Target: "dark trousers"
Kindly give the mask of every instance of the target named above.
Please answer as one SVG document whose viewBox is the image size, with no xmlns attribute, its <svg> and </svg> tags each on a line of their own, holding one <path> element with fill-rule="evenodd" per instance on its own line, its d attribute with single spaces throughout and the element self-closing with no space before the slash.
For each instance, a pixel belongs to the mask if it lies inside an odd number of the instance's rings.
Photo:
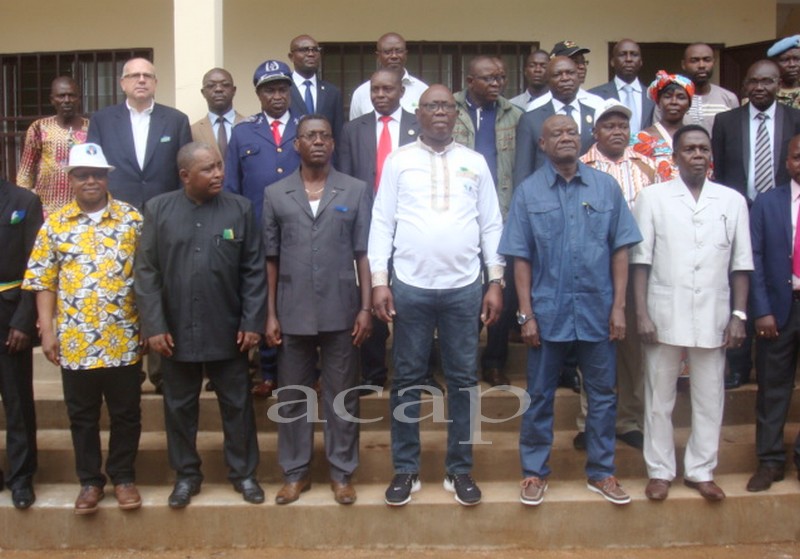
<svg viewBox="0 0 800 559">
<path fill-rule="evenodd" d="M 763 354 L 764 367 L 757 367 L 757 380 L 758 386 L 756 428 L 756 452 L 760 462 L 783 466 L 786 460 L 786 451 L 784 445 L 784 428 L 789 410 L 794 387 L 798 353 L 800 349 L 800 301 L 793 301 L 788 321 L 779 331 L 779 336 L 772 340 L 759 340 L 758 351 Z M 800 469 L 800 432 L 794 444 L 794 462 Z"/>
<path fill-rule="evenodd" d="M 32 370 L 32 351 L 28 350 L 12 354 L 0 353 L 0 397 L 2 398 L 6 422 L 6 448 L 8 459 L 8 471 L 6 477 L 6 482 L 10 488 L 15 489 L 30 485 L 37 468 L 36 418 L 33 395 Z"/>
<path fill-rule="evenodd" d="M 359 350 L 360 356 L 362 384 L 381 386 L 385 385 L 388 375 L 388 371 L 386 359 L 386 344 L 390 334 L 388 326 L 386 323 L 380 320 L 374 319 L 372 323 L 373 327 L 371 336 L 364 341 Z"/>
<path fill-rule="evenodd" d="M 278 425 L 278 442 L 279 460 L 286 482 L 294 482 L 308 476 L 313 453 L 314 424 L 309 416 L 307 398 L 316 401 L 316 395 L 311 388 L 317 377 L 318 347 L 321 366 L 322 407 L 325 421 L 323 425 L 326 455 L 330 468 L 330 479 L 341 482 L 348 480 L 358 466 L 359 458 L 359 425 L 356 421 L 359 408 L 359 393 L 355 390 L 348 390 L 355 386 L 358 378 L 357 349 L 353 346 L 350 330 L 330 332 L 322 332 L 314 336 L 306 336 L 283 334 L 283 342 L 278 350 L 279 380 L 280 389 L 277 395 L 282 419 Z M 302 386 L 308 388 L 306 392 L 299 390 L 293 386 Z"/>
<path fill-rule="evenodd" d="M 503 292 L 503 308 L 499 320 L 493 325 L 487 328 L 487 342 L 481 358 L 481 366 L 484 371 L 493 368 L 503 369 L 506 365 L 508 354 L 508 343 L 509 333 L 514 323 L 518 306 L 513 273 L 513 265 L 506 265 L 504 277 L 506 286 Z M 484 294 L 489 284 L 484 283 Z"/>
<path fill-rule="evenodd" d="M 202 385 L 204 371 L 214 386 L 222 418 L 225 459 L 229 469 L 228 479 L 232 482 L 254 477 L 259 459 L 254 412 L 250 388 L 247 353 L 243 353 L 230 360 L 202 362 L 180 362 L 164 357 L 162 361 L 165 418 L 170 466 L 174 469 L 178 480 L 186 479 L 199 483 L 203 478 L 201 471 L 201 460 L 196 447 L 199 412 L 199 397 Z"/>
<path fill-rule="evenodd" d="M 62 380 L 65 401 L 70 421 L 70 427 L 75 455 L 76 471 L 82 486 L 89 485 L 104 487 L 106 478 L 101 471 L 102 461 L 99 423 L 102 403 L 105 398 L 110 420 L 110 437 L 105 469 L 113 485 L 135 482 L 135 463 L 141 431 L 141 385 L 140 381 L 141 363 L 126 366 L 85 370 L 72 370 L 62 369 Z"/>
</svg>

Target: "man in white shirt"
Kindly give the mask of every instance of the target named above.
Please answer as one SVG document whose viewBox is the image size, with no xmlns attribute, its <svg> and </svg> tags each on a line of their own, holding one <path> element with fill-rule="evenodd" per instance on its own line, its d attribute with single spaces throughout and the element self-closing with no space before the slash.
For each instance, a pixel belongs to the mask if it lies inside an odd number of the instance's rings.
<svg viewBox="0 0 800 559">
<path fill-rule="evenodd" d="M 377 44 L 376 55 L 379 67 L 395 69 L 403 73 L 402 84 L 405 89 L 400 105 L 408 112 L 414 112 L 417 107 L 420 97 L 427 88 L 427 84 L 409 74 L 405 67 L 407 60 L 407 52 L 406 43 L 403 37 L 396 33 L 388 33 L 379 38 Z M 351 99 L 349 119 L 353 120 L 362 115 L 371 112 L 373 108 L 370 96 L 370 81 L 366 80 L 354 91 Z"/>
<path fill-rule="evenodd" d="M 419 395 L 426 376 L 434 329 L 438 329 L 443 371 L 446 379 L 449 419 L 444 488 L 455 493 L 455 500 L 466 507 L 480 503 L 481 493 L 470 474 L 472 467 L 471 422 L 473 414 L 470 402 L 477 385 L 478 315 L 487 326 L 497 322 L 502 308 L 504 259 L 496 252 L 502 231 L 502 219 L 490 171 L 483 156 L 453 141 L 457 109 L 452 93 L 443 85 L 433 85 L 422 96 L 416 114 L 422 132 L 417 142 L 398 148 L 386 158 L 373 210 L 368 252 L 373 281 L 373 307 L 377 318 L 394 324 L 392 356 L 394 367 L 390 404 L 392 411 L 392 453 L 395 475 L 384 496 L 389 506 L 402 506 L 409 502 L 411 493 L 420 489 Z M 480 255 L 488 268 L 489 285 L 482 299 Z M 388 261 L 393 258 L 391 287 Z"/>
<path fill-rule="evenodd" d="M 576 93 L 576 97 L 579 102 L 596 110 L 602 106 L 604 99 L 597 95 L 584 89 L 582 86 L 585 81 L 589 61 L 586 59 L 585 55 L 591 52 L 590 49 L 577 45 L 574 41 L 565 40 L 555 44 L 550 53 L 551 61 L 554 57 L 561 56 L 569 58 L 575 63 L 577 71 L 578 89 Z M 526 109 L 528 111 L 532 111 L 545 105 L 553 99 L 552 93 L 546 93 L 530 101 Z"/>
</svg>

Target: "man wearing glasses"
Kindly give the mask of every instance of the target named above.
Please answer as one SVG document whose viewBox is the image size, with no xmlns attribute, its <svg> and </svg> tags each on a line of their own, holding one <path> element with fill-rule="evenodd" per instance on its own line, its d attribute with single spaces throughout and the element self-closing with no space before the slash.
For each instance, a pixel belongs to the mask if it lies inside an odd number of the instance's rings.
<svg viewBox="0 0 800 559">
<path fill-rule="evenodd" d="M 505 220 L 513 193 L 513 168 L 514 164 L 516 127 L 523 111 L 501 96 L 506 82 L 505 66 L 500 58 L 483 55 L 472 59 L 469 63 L 465 89 L 453 95 L 459 110 L 454 131 L 454 140 L 484 155 L 494 181 L 502 216 Z M 488 330 L 487 345 L 481 359 L 483 380 L 493 386 L 508 385 L 509 381 L 504 372 L 508 351 L 508 335 L 516 305 L 513 288 L 504 290 L 504 312 L 499 322 Z M 507 272 L 505 280 L 509 284 L 513 278 Z"/>
<path fill-rule="evenodd" d="M 385 494 L 385 502 L 392 507 L 408 504 L 412 492 L 420 490 L 419 387 L 425 383 L 434 329 L 438 329 L 443 372 L 446 380 L 449 417 L 444 489 L 454 493 L 456 501 L 465 506 L 478 505 L 482 495 L 472 477 L 471 402 L 477 382 L 478 324 L 474 317 L 479 316 L 486 327 L 496 323 L 502 310 L 504 259 L 496 252 L 502 231 L 502 218 L 489 168 L 482 155 L 453 141 L 458 105 L 447 87 L 434 84 L 422 96 L 416 112 L 422 135 L 416 142 L 394 150 L 385 161 L 374 206 L 369 241 L 369 258 L 372 275 L 374 313 L 379 319 L 394 325 L 392 354 L 394 373 L 391 390 L 392 425 L 391 430 L 394 477 Z M 488 269 L 488 289 L 482 297 L 481 258 Z M 393 271 L 390 279 L 388 261 L 393 258 Z"/>
<path fill-rule="evenodd" d="M 294 69 L 292 73 L 291 104 L 292 112 L 298 117 L 307 114 L 320 114 L 326 117 L 330 123 L 333 131 L 334 140 L 338 141 L 344 121 L 342 96 L 338 88 L 330 82 L 318 79 L 317 75 L 320 65 L 322 49 L 314 38 L 308 35 L 301 35 L 291 40 L 290 51 L 288 55 Z"/>
<path fill-rule="evenodd" d="M 410 75 L 405 67 L 407 60 L 407 52 L 406 43 L 403 37 L 396 33 L 387 33 L 378 40 L 376 54 L 379 67 L 395 69 L 402 74 L 402 84 L 405 89 L 400 105 L 407 111 L 414 112 L 417 108 L 420 97 L 429 86 L 415 77 Z M 353 120 L 373 110 L 370 93 L 370 80 L 366 80 L 354 91 L 351 99 L 349 119 Z"/>
</svg>

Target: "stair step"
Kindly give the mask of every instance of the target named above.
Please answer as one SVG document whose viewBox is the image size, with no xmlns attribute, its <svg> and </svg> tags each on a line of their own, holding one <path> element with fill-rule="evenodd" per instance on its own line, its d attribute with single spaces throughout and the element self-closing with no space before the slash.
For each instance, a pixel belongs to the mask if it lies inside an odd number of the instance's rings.
<svg viewBox="0 0 800 559">
<path fill-rule="evenodd" d="M 665 503 L 650 503 L 643 495 L 645 480 L 624 481 L 624 488 L 633 496 L 632 504 L 618 508 L 586 489 L 584 481 L 552 479 L 544 503 L 538 507 L 525 507 L 519 503 L 517 482 L 482 482 L 483 502 L 474 508 L 456 505 L 451 494 L 444 491 L 438 480 L 426 482 L 409 505 L 396 509 L 383 504 L 384 484 L 358 484 L 358 502 L 348 508 L 336 504 L 326 483 L 317 484 L 297 502 L 283 507 L 272 503 L 279 485 L 266 484 L 268 503 L 250 506 L 227 484 L 206 484 L 187 509 L 175 512 L 166 506 L 170 486 L 140 486 L 144 508 L 128 512 L 119 511 L 110 492 L 95 515 L 80 517 L 71 512 L 78 489 L 76 484 L 37 484 L 37 503 L 25 513 L 12 508 L 8 490 L 0 494 L 0 539 L 5 549 L 77 549 L 113 545 L 117 549 L 166 549 L 216 547 L 365 548 L 456 547 L 545 549 L 738 544 L 777 541 L 795 541 L 800 523 L 800 485 L 794 477 L 775 484 L 769 492 L 755 494 L 745 492 L 746 474 L 717 475 L 717 482 L 729 496 L 723 503 L 709 503 L 677 481 Z"/>
</svg>

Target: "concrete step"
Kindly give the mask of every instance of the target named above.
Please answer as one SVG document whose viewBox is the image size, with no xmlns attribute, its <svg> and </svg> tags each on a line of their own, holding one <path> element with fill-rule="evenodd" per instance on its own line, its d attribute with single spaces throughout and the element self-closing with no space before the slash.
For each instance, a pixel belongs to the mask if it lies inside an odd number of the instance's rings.
<svg viewBox="0 0 800 559">
<path fill-rule="evenodd" d="M 521 402 L 520 397 L 510 392 L 493 389 L 481 382 L 481 413 L 487 420 L 482 423 L 482 429 L 489 431 L 511 431 L 518 432 L 521 419 L 514 416 L 520 408 Z M 60 381 L 37 381 L 34 388 L 35 392 L 38 425 L 40 429 L 69 429 L 69 424 Z M 738 389 L 726 392 L 724 424 L 728 425 L 755 424 L 755 400 L 757 389 L 756 384 L 747 384 Z M 389 393 L 388 388 L 380 395 L 372 395 L 361 398 L 361 418 L 369 421 L 380 420 L 362 424 L 362 431 L 388 430 L 390 426 Z M 555 429 L 572 431 L 576 429 L 575 419 L 579 409 L 579 397 L 569 389 L 559 388 L 556 393 L 555 410 Z M 161 396 L 154 394 L 148 382 L 142 400 L 142 422 L 144 432 L 164 431 L 163 401 Z M 201 431 L 221 431 L 221 423 L 219 411 L 214 392 L 201 393 L 200 418 L 199 426 Z M 278 402 L 274 397 L 267 400 L 255 400 L 255 406 L 258 432 L 275 432 L 276 427 L 267 417 L 267 409 Z M 679 393 L 673 416 L 676 426 L 685 427 L 690 425 L 690 399 L 688 393 Z M 800 388 L 796 388 L 789 420 L 800 421 Z M 422 429 L 442 430 L 445 426 L 428 419 L 421 422 Z M 433 400 L 425 395 L 422 411 L 423 416 L 431 413 Z M 524 393 L 525 382 L 516 378 L 511 384 Z M 107 415 L 104 407 L 102 421 L 103 429 L 108 427 Z M 5 427 L 5 417 L 0 413 L 0 430 Z M 436 399 L 436 404 L 447 405 L 442 399 Z"/>
<path fill-rule="evenodd" d="M 514 432 L 484 432 L 479 438 L 485 443 L 474 447 L 474 474 L 477 479 L 489 481 L 514 480 L 520 477 L 518 434 Z M 74 455 L 69 432 L 61 430 L 41 430 L 38 435 L 39 449 L 39 471 L 36 478 L 38 483 L 67 483 L 75 480 Z M 757 465 L 755 454 L 755 430 L 752 425 L 724 426 L 721 440 L 718 473 L 752 473 Z M 384 432 L 363 432 L 360 443 L 360 465 L 355 478 L 361 482 L 387 482 L 393 472 L 389 434 Z M 152 485 L 173 483 L 174 477 L 168 463 L 165 434 L 161 431 L 142 434 L 137 462 L 137 478 L 140 483 Z M 575 450 L 572 445 L 573 432 L 559 431 L 555 436 L 550 462 L 553 473 L 563 479 L 584 479 L 585 452 Z M 198 436 L 198 447 L 202 460 L 205 479 L 212 483 L 222 483 L 228 478 L 222 448 L 222 434 L 218 432 L 201 432 Z M 443 476 L 446 450 L 446 433 L 442 431 L 422 431 L 421 475 L 434 480 Z M 259 478 L 268 482 L 279 482 L 282 478 L 277 458 L 277 434 L 262 432 L 259 436 L 260 459 Z M 616 448 L 617 476 L 622 479 L 646 477 L 645 465 L 640 451 L 618 442 Z M 322 434 L 317 430 L 312 475 L 314 481 L 323 482 L 329 479 Z M 675 430 L 679 468 L 690 432 L 686 427 Z M 799 423 L 791 423 L 786 428 L 786 445 L 791 445 L 800 427 Z M 102 432 L 103 449 L 107 448 L 108 434 Z"/>
<path fill-rule="evenodd" d="M 120 511 L 110 493 L 94 516 L 75 516 L 71 510 L 78 491 L 77 484 L 37 484 L 38 499 L 34 507 L 23 513 L 12 508 L 8 491 L 0 493 L 0 541 L 5 549 L 39 549 L 105 547 L 134 550 L 148 549 L 272 547 L 307 548 L 374 548 L 377 554 L 386 548 L 452 547 L 497 548 L 546 549 L 739 544 L 798 540 L 800 523 L 800 485 L 794 476 L 774 485 L 769 492 L 754 494 L 745 492 L 746 474 L 719 475 L 716 480 L 729 496 L 724 502 L 711 504 L 676 480 L 667 502 L 653 503 L 645 500 L 643 479 L 623 482 L 634 501 L 625 507 L 614 506 L 586 489 L 584 480 L 563 480 L 553 475 L 544 503 L 538 507 L 525 507 L 518 502 L 519 487 L 516 481 L 482 482 L 483 502 L 475 507 L 460 507 L 441 486 L 439 477 L 423 480 L 423 488 L 406 507 L 392 508 L 383 503 L 385 484 L 358 484 L 358 502 L 348 508 L 335 504 L 327 484 L 317 484 L 296 503 L 282 507 L 272 504 L 278 485 L 267 484 L 267 504 L 249 505 L 226 484 L 206 484 L 188 508 L 177 512 L 166 507 L 170 486 L 141 486 L 143 509 L 127 512 Z"/>
</svg>

